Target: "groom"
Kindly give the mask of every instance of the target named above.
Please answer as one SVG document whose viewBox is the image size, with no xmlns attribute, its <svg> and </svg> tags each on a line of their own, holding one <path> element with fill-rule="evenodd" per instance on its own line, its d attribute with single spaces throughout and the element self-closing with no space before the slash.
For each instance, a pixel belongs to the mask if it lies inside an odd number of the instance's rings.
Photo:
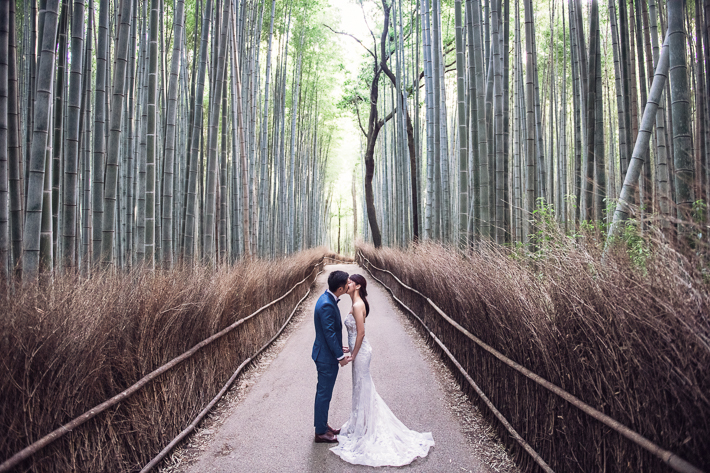
<svg viewBox="0 0 710 473">
<path fill-rule="evenodd" d="M 314 412 L 315 442 L 320 443 L 337 443 L 336 435 L 341 431 L 334 429 L 328 425 L 328 412 L 334 386 L 338 374 L 339 366 L 344 366 L 351 361 L 350 355 L 345 354 L 350 350 L 342 345 L 342 326 L 339 308 L 337 304 L 340 296 L 346 293 L 349 279 L 348 273 L 341 271 L 332 271 L 328 278 L 328 290 L 320 296 L 315 307 L 314 319 L 316 336 L 312 352 L 312 358 L 316 364 L 318 375 L 317 391 L 315 398 Z"/>
</svg>

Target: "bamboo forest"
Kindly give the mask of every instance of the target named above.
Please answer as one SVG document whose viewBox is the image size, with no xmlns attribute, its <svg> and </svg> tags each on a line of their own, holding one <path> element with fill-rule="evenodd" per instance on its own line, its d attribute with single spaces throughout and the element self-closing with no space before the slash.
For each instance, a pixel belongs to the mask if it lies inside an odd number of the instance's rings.
<svg viewBox="0 0 710 473">
<path fill-rule="evenodd" d="M 340 331 L 356 330 L 355 345 L 332 341 L 333 368 L 356 359 L 364 339 L 373 342 L 372 376 L 383 399 L 407 428 L 433 435 L 437 446 L 412 462 L 415 471 L 710 472 L 710 0 L 0 0 L 0 432 L 0 471 L 350 471 L 350 462 L 336 450 L 319 449 L 310 424 L 317 370 L 318 304 L 330 290 L 345 320 L 358 316 L 360 296 L 366 306 L 368 338 L 359 319 Z M 355 398 L 336 386 L 327 433 L 335 440 Z M 343 293 L 330 286 L 336 271 L 348 272 Z M 219 437 L 226 426 L 243 437 Z M 247 435 L 248 427 L 271 436 Z"/>
<path fill-rule="evenodd" d="M 348 211 L 356 223 L 360 216 L 362 238 L 377 246 L 405 246 L 414 241 L 433 240 L 464 245 L 487 238 L 501 244 L 530 241 L 536 209 L 549 209 L 565 229 L 611 220 L 652 215 L 667 219 L 665 225 L 707 212 L 709 125 L 706 74 L 710 61 L 703 46 L 708 34 L 703 8 L 681 2 L 617 2 L 518 1 L 394 2 L 362 6 L 364 17 L 371 16 L 370 35 L 359 38 L 347 31 L 347 22 L 331 28 L 318 2 L 196 2 L 72 2 L 7 2 L 3 8 L 2 123 L 0 178 L 0 251 L 3 274 L 57 269 L 88 274 L 97 266 L 129 267 L 139 262 L 168 268 L 185 259 L 233 261 L 245 255 L 277 256 L 325 243 L 334 205 L 333 183 L 326 171 L 340 133 L 334 117 L 349 113 L 361 133 Z M 363 46 L 361 69 L 334 93 L 346 57 L 338 49 L 337 34 Z"/>
</svg>

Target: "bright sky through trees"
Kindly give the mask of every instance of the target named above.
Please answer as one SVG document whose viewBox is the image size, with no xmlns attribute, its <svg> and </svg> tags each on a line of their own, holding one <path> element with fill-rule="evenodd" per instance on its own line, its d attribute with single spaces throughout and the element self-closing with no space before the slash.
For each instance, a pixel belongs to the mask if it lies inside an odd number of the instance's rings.
<svg viewBox="0 0 710 473">
<path fill-rule="evenodd" d="M 362 176 L 360 170 L 360 158 L 361 154 L 360 145 L 362 134 L 358 128 L 353 114 L 348 111 L 343 111 L 337 121 L 338 134 L 334 152 L 330 156 L 328 178 L 332 179 L 334 203 L 341 198 L 345 209 L 352 210 L 351 186 L 354 166 L 358 166 L 358 188 L 361 188 Z M 339 21 L 339 25 L 335 24 L 328 25 L 337 31 L 346 32 L 363 41 L 366 45 L 372 41 L 360 4 L 354 0 L 330 0 L 330 6 L 332 13 L 332 18 Z M 337 83 L 342 85 L 348 79 L 355 80 L 362 63 L 365 59 L 363 47 L 352 38 L 340 35 L 332 34 L 333 41 L 339 43 L 342 53 L 342 78 Z M 371 27 L 375 27 L 371 14 L 372 4 L 365 5 L 365 11 L 368 16 L 368 21 Z M 331 238 L 333 242 L 337 238 L 337 222 L 331 226 Z M 344 220 L 348 230 L 352 230 L 352 217 L 350 216 Z M 332 207 L 332 213 L 338 211 Z"/>
</svg>

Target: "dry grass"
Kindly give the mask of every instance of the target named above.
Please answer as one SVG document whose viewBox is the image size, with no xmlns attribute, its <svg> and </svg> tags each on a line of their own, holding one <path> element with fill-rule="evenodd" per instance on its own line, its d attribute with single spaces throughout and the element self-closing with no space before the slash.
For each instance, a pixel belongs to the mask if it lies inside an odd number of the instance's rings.
<svg viewBox="0 0 710 473">
<path fill-rule="evenodd" d="M 204 268 L 153 273 L 137 270 L 129 274 L 98 276 L 86 281 L 59 277 L 50 287 L 21 289 L 0 302 L 0 417 L 0 458 L 5 459 L 85 411 L 127 388 L 145 375 L 206 338 L 275 299 L 306 277 L 326 252 L 315 248 L 278 261 L 251 260 L 215 270 Z M 25 461 L 17 471 L 137 471 L 165 446 L 212 398 L 238 366 L 268 340 L 284 322 L 296 302 L 306 293 L 310 284 L 304 283 L 286 298 L 207 347 L 114 408 L 108 410 Z"/>
<path fill-rule="evenodd" d="M 532 257 L 494 246 L 466 254 L 433 244 L 422 244 L 405 250 L 379 249 L 361 244 L 359 249 L 377 267 L 388 269 L 409 285 L 421 291 L 468 330 L 499 351 L 675 454 L 710 472 L 710 290 L 699 265 L 659 241 L 647 240 L 649 252 L 641 268 L 623 251 L 614 251 L 604 265 L 600 261 L 600 248 L 593 243 L 584 244 L 558 235 L 542 256 Z M 659 460 L 488 354 L 445 322 L 422 297 L 402 288 L 389 274 L 374 271 L 437 334 L 509 421 L 557 472 L 635 471 L 658 472 L 671 471 Z M 501 427 L 500 431 L 524 470 L 537 471 L 537 467 Z M 472 397 L 477 397 L 462 377 L 458 380 Z"/>
</svg>

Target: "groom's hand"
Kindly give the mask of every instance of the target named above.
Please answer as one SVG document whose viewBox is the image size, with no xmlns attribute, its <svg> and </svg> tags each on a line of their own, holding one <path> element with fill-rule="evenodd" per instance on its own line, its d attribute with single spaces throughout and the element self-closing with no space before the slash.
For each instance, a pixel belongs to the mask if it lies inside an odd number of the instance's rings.
<svg viewBox="0 0 710 473">
<path fill-rule="evenodd" d="M 347 365 L 352 359 L 353 358 L 349 355 L 346 355 L 345 357 L 339 360 L 339 363 L 341 367 L 343 367 Z"/>
<path fill-rule="evenodd" d="M 344 346 L 342 347 L 343 353 L 350 353 L 350 350 L 348 346 Z"/>
</svg>

